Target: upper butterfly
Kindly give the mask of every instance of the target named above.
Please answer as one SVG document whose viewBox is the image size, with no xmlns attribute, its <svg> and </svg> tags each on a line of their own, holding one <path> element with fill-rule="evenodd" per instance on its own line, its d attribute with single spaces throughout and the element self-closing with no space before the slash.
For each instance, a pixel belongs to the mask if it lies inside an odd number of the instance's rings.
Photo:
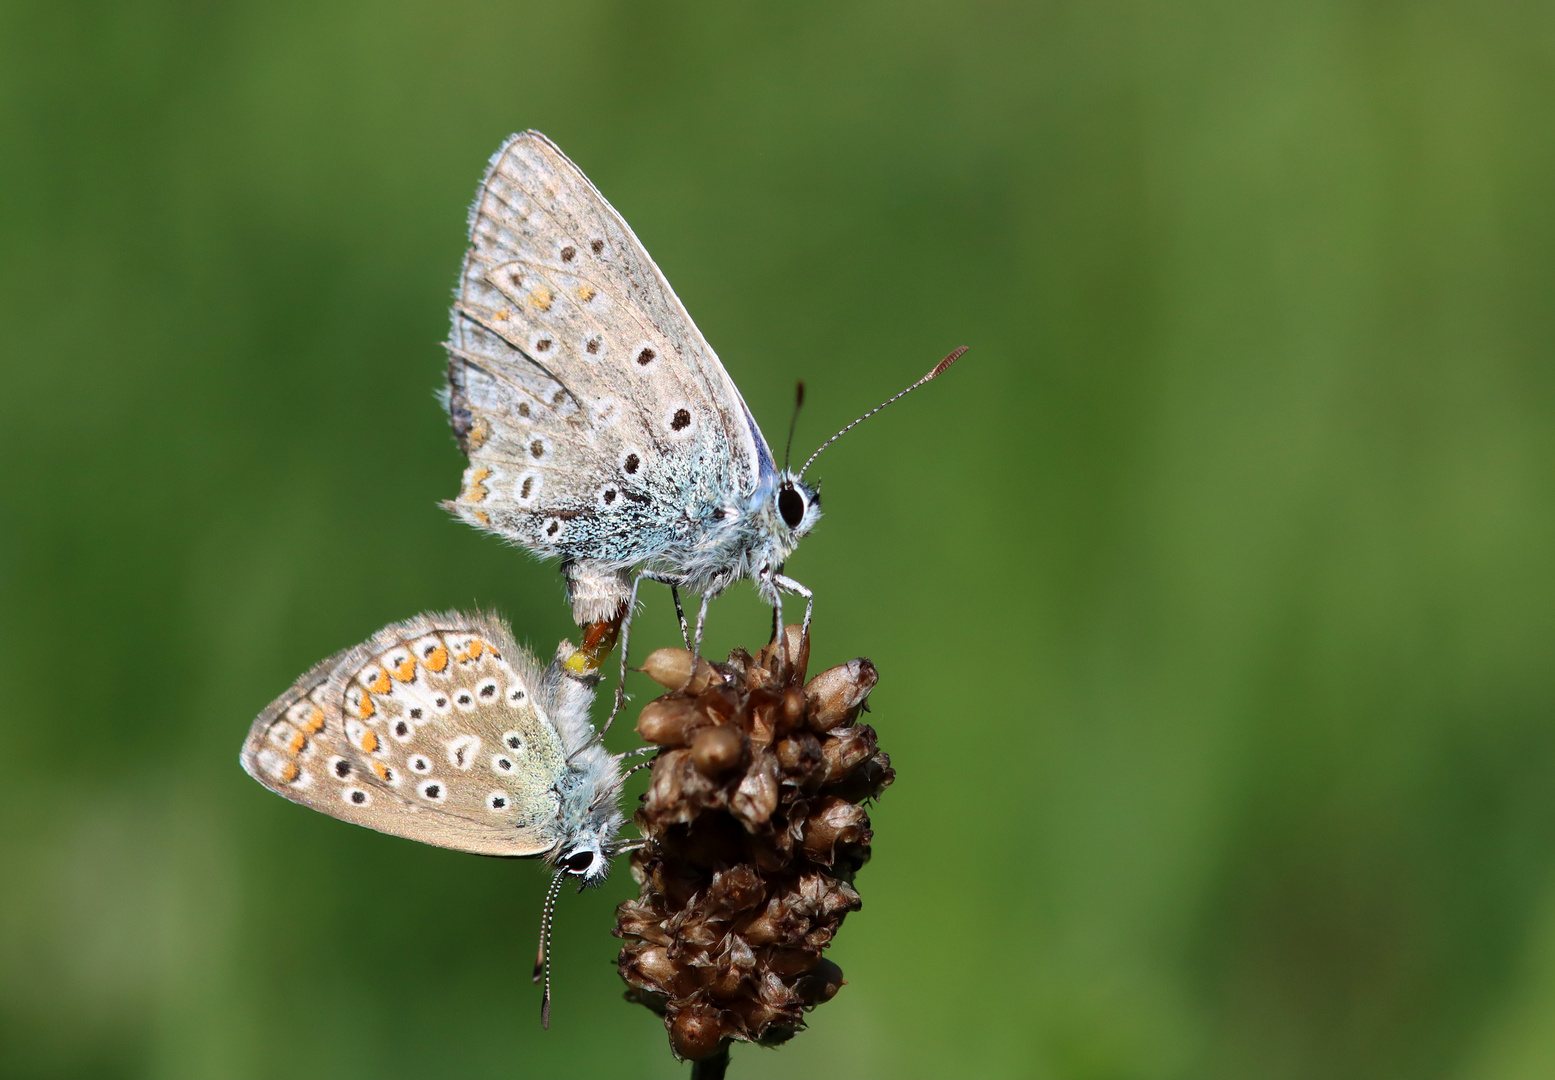
<svg viewBox="0 0 1555 1080">
<path fill-rule="evenodd" d="M 461 518 L 545 557 L 561 557 L 577 622 L 619 626 L 643 577 L 702 594 L 697 643 L 709 600 L 737 579 L 751 577 L 763 599 L 780 611 L 783 591 L 805 597 L 809 626 L 811 591 L 782 573 L 784 561 L 821 516 L 817 492 L 787 467 L 780 469 L 739 391 L 632 230 L 579 169 L 546 136 L 532 130 L 511 137 L 492 158 L 469 215 L 469 247 L 456 291 L 450 332 L 447 406 L 458 441 L 470 460 L 459 497 L 446 505 Z M 915 386 L 940 373 L 956 353 Z"/>
</svg>

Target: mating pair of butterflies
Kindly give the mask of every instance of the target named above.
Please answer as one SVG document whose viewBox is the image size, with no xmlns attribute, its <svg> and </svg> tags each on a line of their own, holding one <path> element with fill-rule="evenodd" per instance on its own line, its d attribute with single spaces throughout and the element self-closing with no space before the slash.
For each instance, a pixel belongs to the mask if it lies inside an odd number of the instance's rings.
<svg viewBox="0 0 1555 1080">
<path fill-rule="evenodd" d="M 812 593 L 782 572 L 784 561 L 821 515 L 816 491 L 798 473 L 779 466 L 733 382 L 636 236 L 582 172 L 540 133 L 513 135 L 493 157 L 470 212 L 469 243 L 452 313 L 446 403 L 456 437 L 470 460 L 453 513 L 543 557 L 560 558 L 575 618 L 581 625 L 620 634 L 624 680 L 631 614 L 642 579 L 671 585 L 702 596 L 694 640 L 681 619 L 688 646 L 699 650 L 708 602 L 733 582 L 749 578 L 780 619 L 783 593 L 802 595 L 810 623 Z M 599 658 L 563 646 L 548 667 L 520 648 L 505 625 L 486 616 L 446 613 L 400 622 L 313 668 L 255 719 L 241 754 L 245 771 L 285 798 L 379 831 L 482 855 L 541 856 L 557 868 L 551 896 L 566 874 L 601 881 L 618 846 L 621 759 L 605 751 L 589 718 Z M 936 376 L 962 353 L 957 349 L 923 378 L 872 412 Z"/>
</svg>

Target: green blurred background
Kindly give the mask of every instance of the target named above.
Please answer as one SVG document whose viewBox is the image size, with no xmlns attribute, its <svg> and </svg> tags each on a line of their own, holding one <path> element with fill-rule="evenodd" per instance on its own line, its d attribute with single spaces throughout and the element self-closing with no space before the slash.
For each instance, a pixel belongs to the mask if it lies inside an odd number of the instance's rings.
<svg viewBox="0 0 1555 1080">
<path fill-rule="evenodd" d="M 1555 8 L 1547 3 L 1172 2 L 660 4 L 290 1 L 260 4 L 8 2 L 0 6 L 0 1067 L 5 1078 L 683 1077 L 653 1016 L 622 1003 L 609 927 L 630 875 L 560 906 L 555 1021 L 542 1033 L 529 972 L 544 877 L 533 865 L 461 856 L 351 828 L 268 795 L 239 771 L 236 752 L 251 717 L 311 662 L 426 607 L 493 605 L 543 649 L 571 630 L 556 570 L 455 523 L 435 503 L 456 493 L 462 462 L 433 396 L 468 204 L 488 156 L 511 130 L 540 127 L 584 167 L 653 252 L 776 443 L 799 377 L 811 392 L 795 444 L 805 450 L 960 344 L 973 349 L 947 376 L 840 443 L 823 461 L 828 517 L 789 565 L 817 593 L 816 664 L 868 654 L 883 672 L 873 718 L 900 775 L 875 812 L 875 859 L 859 878 L 864 901 L 831 950 L 850 985 L 784 1050 L 737 1049 L 731 1077 L 1526 1078 L 1555 1075 L 1555 303 Z M 712 649 L 762 642 L 766 616 L 745 585 L 713 608 Z M 650 592 L 639 647 L 676 640 L 667 595 Z"/>
</svg>

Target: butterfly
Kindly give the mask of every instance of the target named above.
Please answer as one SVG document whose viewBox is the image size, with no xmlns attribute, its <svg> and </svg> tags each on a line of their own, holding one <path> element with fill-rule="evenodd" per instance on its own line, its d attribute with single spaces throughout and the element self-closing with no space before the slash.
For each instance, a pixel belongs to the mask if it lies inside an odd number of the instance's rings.
<svg viewBox="0 0 1555 1080">
<path fill-rule="evenodd" d="M 591 886 L 605 880 L 611 857 L 628 847 L 615 839 L 624 821 L 620 810 L 621 758 L 604 750 L 588 717 L 597 676 L 576 677 L 562 666 L 575 649 L 565 641 L 548 667 L 515 643 L 509 626 L 487 615 L 425 614 L 384 628 L 364 643 L 321 661 L 258 715 L 244 741 L 240 761 L 245 771 L 272 792 L 328 815 L 385 833 L 463 852 L 543 859 L 555 869 L 542 921 L 541 958 L 548 961 L 550 913 L 562 881 L 570 877 Z M 542 1019 L 548 1019 L 548 964 Z"/>
<path fill-rule="evenodd" d="M 459 444 L 469 459 L 459 496 L 445 505 L 462 520 L 545 557 L 560 558 L 576 621 L 599 628 L 620 628 L 625 669 L 627 625 L 641 580 L 670 585 L 688 647 L 698 653 L 709 601 L 737 580 L 750 578 L 781 624 L 784 593 L 806 600 L 805 629 L 813 613 L 813 592 L 783 572 L 786 559 L 822 516 L 818 493 L 802 476 L 820 450 L 797 472 L 776 466 L 770 447 L 732 380 L 635 234 L 581 171 L 544 134 L 529 131 L 510 137 L 492 158 L 469 214 L 469 246 L 455 291 L 448 350 L 446 405 Z M 693 645 L 679 601 L 680 589 L 702 594 Z M 893 400 L 940 374 L 963 350 L 959 350 Z"/>
</svg>

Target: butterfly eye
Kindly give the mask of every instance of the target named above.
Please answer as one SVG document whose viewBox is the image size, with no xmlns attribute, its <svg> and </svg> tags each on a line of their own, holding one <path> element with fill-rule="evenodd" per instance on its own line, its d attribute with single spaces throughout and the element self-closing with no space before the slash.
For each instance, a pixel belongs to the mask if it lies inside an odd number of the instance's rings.
<svg viewBox="0 0 1555 1080">
<path fill-rule="evenodd" d="M 785 524 L 791 529 L 797 528 L 803 520 L 806 508 L 804 497 L 792 486 L 784 485 L 779 492 L 777 502 L 779 512 Z"/>
<path fill-rule="evenodd" d="M 583 874 L 593 865 L 594 853 L 590 851 L 582 851 L 569 856 L 563 860 L 563 866 L 568 872 L 576 874 Z"/>
</svg>

